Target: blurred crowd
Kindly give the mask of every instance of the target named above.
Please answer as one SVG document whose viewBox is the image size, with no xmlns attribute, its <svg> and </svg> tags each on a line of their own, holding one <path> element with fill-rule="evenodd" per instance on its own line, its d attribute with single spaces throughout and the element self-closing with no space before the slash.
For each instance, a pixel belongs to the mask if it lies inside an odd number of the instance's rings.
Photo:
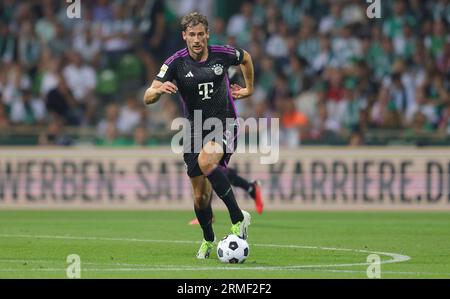
<svg viewBox="0 0 450 299">
<path fill-rule="evenodd" d="M 255 93 L 248 99 L 237 101 L 236 106 L 241 117 L 278 117 L 280 121 L 282 146 L 296 147 L 303 143 L 328 143 L 340 140 L 352 145 L 363 145 L 369 130 L 400 131 L 402 138 L 414 138 L 429 134 L 438 134 L 446 139 L 450 133 L 450 0 L 381 0 L 381 18 L 368 19 L 365 11 L 370 4 L 362 0 L 293 0 L 216 1 L 210 0 L 82 0 L 81 19 L 67 17 L 68 2 L 56 0 L 1 0 L 0 5 L 0 130 L 15 126 L 41 126 L 45 128 L 39 138 L 39 144 L 75 144 L 64 132 L 64 127 L 96 128 L 96 145 L 112 146 L 161 144 L 160 133 L 170 130 L 171 120 L 182 114 L 178 98 L 167 96 L 155 105 L 144 107 L 141 97 L 157 73 L 162 62 L 175 51 L 183 47 L 178 19 L 190 11 L 198 11 L 209 17 L 210 44 L 228 44 L 245 49 L 252 55 L 255 69 Z M 233 82 L 243 83 L 238 67 L 229 71 Z"/>
</svg>

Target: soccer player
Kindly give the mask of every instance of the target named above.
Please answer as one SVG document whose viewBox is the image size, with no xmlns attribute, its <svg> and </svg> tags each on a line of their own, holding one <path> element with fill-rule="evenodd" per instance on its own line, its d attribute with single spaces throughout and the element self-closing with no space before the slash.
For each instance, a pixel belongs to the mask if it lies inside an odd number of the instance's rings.
<svg viewBox="0 0 450 299">
<path fill-rule="evenodd" d="M 203 241 L 197 253 L 197 259 L 207 259 L 214 246 L 215 237 L 212 226 L 213 215 L 211 205 L 212 189 L 223 200 L 229 212 L 232 224 L 231 232 L 247 240 L 251 217 L 249 213 L 239 208 L 229 180 L 224 170 L 236 146 L 238 127 L 237 116 L 233 100 L 250 96 L 253 92 L 253 84 L 254 72 L 251 57 L 246 51 L 228 46 L 220 46 L 208 45 L 209 34 L 207 17 L 193 11 L 181 19 L 182 35 L 187 47 L 177 52 L 165 61 L 155 79 L 144 95 L 144 101 L 147 105 L 157 102 L 162 94 L 174 94 L 179 92 L 183 101 L 185 110 L 185 116 L 191 124 L 191 134 L 189 140 L 183 139 L 184 152 L 183 156 L 194 192 L 194 210 L 203 231 Z M 227 71 L 231 65 L 240 65 L 246 86 L 244 87 L 234 84 L 230 87 Z M 204 124 L 211 119 L 220 120 L 214 124 L 214 130 L 203 130 Z M 222 127 L 219 138 L 210 139 L 212 135 L 216 136 L 215 129 Z M 195 121 L 196 117 L 200 113 L 202 122 Z M 200 147 L 197 140 L 201 138 Z"/>
</svg>

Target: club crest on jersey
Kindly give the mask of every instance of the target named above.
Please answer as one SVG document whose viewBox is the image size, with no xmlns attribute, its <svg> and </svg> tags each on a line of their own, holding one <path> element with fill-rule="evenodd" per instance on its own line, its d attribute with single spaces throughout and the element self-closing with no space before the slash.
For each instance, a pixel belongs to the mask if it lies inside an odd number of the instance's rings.
<svg viewBox="0 0 450 299">
<path fill-rule="evenodd" d="M 220 64 L 215 64 L 212 68 L 215 74 L 218 75 L 222 75 L 223 71 L 223 66 Z"/>
</svg>

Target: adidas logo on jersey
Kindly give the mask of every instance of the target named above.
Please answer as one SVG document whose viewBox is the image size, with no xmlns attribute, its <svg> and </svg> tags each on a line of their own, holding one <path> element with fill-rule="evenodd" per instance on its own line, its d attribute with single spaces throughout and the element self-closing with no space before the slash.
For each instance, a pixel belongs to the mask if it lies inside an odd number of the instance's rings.
<svg viewBox="0 0 450 299">
<path fill-rule="evenodd" d="M 186 77 L 194 77 L 194 76 L 191 71 L 189 73 L 184 76 Z"/>
</svg>

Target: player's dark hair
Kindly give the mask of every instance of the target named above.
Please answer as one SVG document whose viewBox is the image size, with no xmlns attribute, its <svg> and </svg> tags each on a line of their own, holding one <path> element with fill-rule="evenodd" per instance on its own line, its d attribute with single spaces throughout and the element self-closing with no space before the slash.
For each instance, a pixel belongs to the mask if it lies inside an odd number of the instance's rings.
<svg viewBox="0 0 450 299">
<path fill-rule="evenodd" d="M 199 24 L 203 24 L 205 28 L 206 31 L 208 31 L 208 22 L 206 16 L 203 15 L 197 12 L 192 12 L 182 17 L 181 21 L 181 25 L 182 31 L 186 31 L 187 27 L 195 26 Z"/>
</svg>

